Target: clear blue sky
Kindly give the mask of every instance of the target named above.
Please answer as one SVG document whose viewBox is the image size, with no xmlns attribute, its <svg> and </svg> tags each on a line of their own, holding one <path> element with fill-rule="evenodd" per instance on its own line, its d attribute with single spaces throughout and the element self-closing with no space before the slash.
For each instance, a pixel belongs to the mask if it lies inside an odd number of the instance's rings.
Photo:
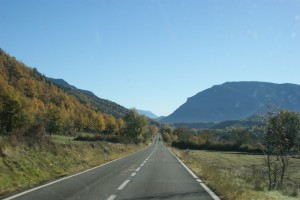
<svg viewBox="0 0 300 200">
<path fill-rule="evenodd" d="M 134 107 L 152 111 L 158 115 L 166 115 L 170 114 L 190 97 L 203 90 L 215 85 L 230 81 L 263 81 L 279 83 L 293 83 L 300 84 L 300 0 L 101 0 L 0 0 L 0 47 L 7 52 L 31 67 L 36 67 L 39 71 L 47 76 L 55 78 L 62 78 L 79 88 L 90 90 L 100 97 L 114 101 L 128 108 Z"/>
</svg>

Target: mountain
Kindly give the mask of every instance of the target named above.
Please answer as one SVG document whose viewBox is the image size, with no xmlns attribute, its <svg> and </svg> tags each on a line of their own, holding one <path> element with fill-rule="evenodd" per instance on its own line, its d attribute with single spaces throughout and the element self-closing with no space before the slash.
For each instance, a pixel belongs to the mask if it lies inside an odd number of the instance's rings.
<svg viewBox="0 0 300 200">
<path fill-rule="evenodd" d="M 138 109 L 138 111 L 137 109 L 138 113 L 152 119 L 155 119 L 159 117 L 150 111 L 147 111 Z"/>
<path fill-rule="evenodd" d="M 273 105 L 276 107 L 290 110 L 300 112 L 300 85 L 292 84 L 278 84 L 263 82 L 227 82 L 220 85 L 216 85 L 197 94 L 187 99 L 186 103 L 182 105 L 170 115 L 164 118 L 162 121 L 167 122 L 218 122 L 228 120 L 237 120 L 246 118 L 256 114 L 264 112 L 268 110 L 268 106 Z"/>
<path fill-rule="evenodd" d="M 160 121 L 165 118 L 165 116 L 161 116 L 154 119 Z"/>
<path fill-rule="evenodd" d="M 117 118 L 123 117 L 128 111 L 128 109 L 118 104 L 108 100 L 97 97 L 93 92 L 86 90 L 79 89 L 74 86 L 70 85 L 69 83 L 62 79 L 60 79 L 48 78 L 48 79 L 62 89 L 68 94 L 73 96 L 81 102 L 81 103 L 89 105 L 95 110 L 103 113 L 110 114 Z"/>
</svg>

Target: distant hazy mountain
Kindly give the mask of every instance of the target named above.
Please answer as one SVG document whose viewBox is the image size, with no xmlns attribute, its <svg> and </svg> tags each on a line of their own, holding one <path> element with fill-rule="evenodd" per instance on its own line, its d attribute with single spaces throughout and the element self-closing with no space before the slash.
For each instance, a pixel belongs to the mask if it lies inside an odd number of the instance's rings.
<svg viewBox="0 0 300 200">
<path fill-rule="evenodd" d="M 167 122 L 218 122 L 226 120 L 236 120 L 245 118 L 258 113 L 265 112 L 267 109 L 268 105 L 274 105 L 280 108 L 284 108 L 293 111 L 300 112 L 300 85 L 290 84 L 278 84 L 262 82 L 228 82 L 221 85 L 214 86 L 199 93 L 192 97 L 188 98 L 186 103 L 181 106 L 170 115 L 164 118 L 162 121 Z"/>
<path fill-rule="evenodd" d="M 160 121 L 165 118 L 165 116 L 161 116 L 154 119 Z"/>
<path fill-rule="evenodd" d="M 122 117 L 128 112 L 128 109 L 114 102 L 104 99 L 97 97 L 93 92 L 86 90 L 79 89 L 74 86 L 71 85 L 64 80 L 62 79 L 47 78 L 61 88 L 67 93 L 77 98 L 81 103 L 90 105 L 92 108 L 100 112 L 111 114 L 117 118 Z"/>
<path fill-rule="evenodd" d="M 137 110 L 139 114 L 143 115 L 152 119 L 155 119 L 159 117 L 150 111 L 148 111 L 137 109 L 139 110 Z"/>
</svg>

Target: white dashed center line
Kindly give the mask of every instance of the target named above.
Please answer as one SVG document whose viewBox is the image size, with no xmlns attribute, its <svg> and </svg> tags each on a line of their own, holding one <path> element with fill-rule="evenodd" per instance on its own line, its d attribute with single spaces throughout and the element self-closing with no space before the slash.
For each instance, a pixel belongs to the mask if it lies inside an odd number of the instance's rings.
<svg viewBox="0 0 300 200">
<path fill-rule="evenodd" d="M 136 175 L 135 171 L 134 173 L 131 174 L 132 177 Z"/>
<path fill-rule="evenodd" d="M 141 167 L 138 167 L 136 170 L 136 172 L 140 171 Z"/>
<path fill-rule="evenodd" d="M 135 172 L 132 173 L 131 176 L 132 177 L 136 176 L 137 172 L 139 172 L 141 169 L 146 163 L 152 155 L 156 149 L 157 147 L 157 143 L 153 151 L 152 152 L 147 158 L 135 171 Z M 124 189 L 131 180 L 125 180 L 119 187 L 117 190 L 120 191 Z M 113 200 L 117 198 L 117 195 L 112 195 L 106 200 Z"/>
<path fill-rule="evenodd" d="M 125 181 L 119 186 L 118 190 L 123 190 L 130 181 L 131 180 L 127 180 Z"/>
<path fill-rule="evenodd" d="M 118 195 L 112 195 L 106 200 L 114 200 L 117 196 Z"/>
</svg>

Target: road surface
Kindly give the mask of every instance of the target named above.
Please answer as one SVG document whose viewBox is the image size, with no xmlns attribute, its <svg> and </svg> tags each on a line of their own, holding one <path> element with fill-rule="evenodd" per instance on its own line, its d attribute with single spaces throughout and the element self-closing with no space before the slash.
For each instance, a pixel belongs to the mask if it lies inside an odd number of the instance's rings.
<svg viewBox="0 0 300 200">
<path fill-rule="evenodd" d="M 170 199 L 174 200 L 178 199 L 193 200 L 208 200 L 213 199 L 213 194 L 208 188 L 204 189 L 201 185 L 205 186 L 193 173 L 188 171 L 180 162 L 167 148 L 163 146 L 158 137 L 151 146 L 137 153 L 83 173 L 54 182 L 48 184 L 7 198 L 5 200 L 15 199 L 16 200 L 96 200 L 142 199 Z M 210 195 L 207 191 L 211 192 Z"/>
</svg>

